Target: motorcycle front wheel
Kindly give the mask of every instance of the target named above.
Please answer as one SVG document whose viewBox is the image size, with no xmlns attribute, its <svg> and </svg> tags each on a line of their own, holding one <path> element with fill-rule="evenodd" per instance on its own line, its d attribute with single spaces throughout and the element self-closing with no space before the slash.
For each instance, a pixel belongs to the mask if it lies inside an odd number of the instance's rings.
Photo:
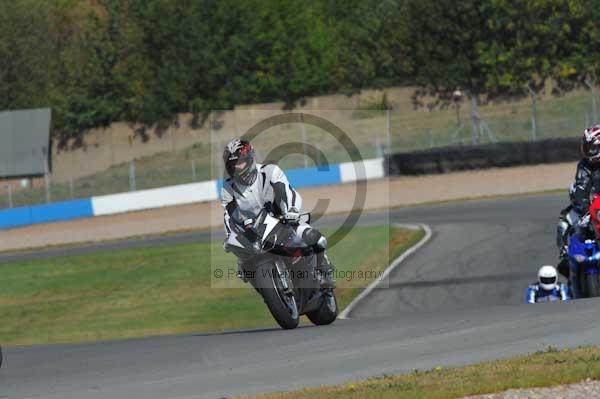
<svg viewBox="0 0 600 399">
<path fill-rule="evenodd" d="M 299 323 L 299 314 L 297 304 L 294 295 L 284 290 L 284 285 L 282 280 L 286 276 L 281 276 L 273 263 L 268 263 L 257 268 L 255 276 L 255 286 L 258 287 L 269 310 L 276 321 L 283 329 L 293 329 L 297 327 Z"/>
<path fill-rule="evenodd" d="M 586 276 L 586 286 L 587 296 L 590 297 L 596 297 L 600 296 L 598 275 L 596 274 L 590 274 Z"/>
</svg>

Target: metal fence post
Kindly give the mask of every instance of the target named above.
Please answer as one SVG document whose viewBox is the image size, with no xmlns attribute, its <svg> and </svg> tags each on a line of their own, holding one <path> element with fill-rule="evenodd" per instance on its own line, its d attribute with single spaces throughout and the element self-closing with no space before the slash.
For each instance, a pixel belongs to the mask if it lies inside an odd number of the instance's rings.
<svg viewBox="0 0 600 399">
<path fill-rule="evenodd" d="M 6 185 L 6 186 L 8 194 L 8 204 L 9 208 L 12 208 L 13 206 L 12 190 L 12 186 L 9 184 Z"/>
<path fill-rule="evenodd" d="M 434 147 L 434 140 L 433 133 L 431 128 L 428 128 L 427 131 L 429 139 L 429 147 L 432 148 Z"/>
<path fill-rule="evenodd" d="M 193 182 L 196 182 L 197 180 L 196 168 L 196 164 L 194 159 L 191 160 L 192 176 Z"/>
<path fill-rule="evenodd" d="M 590 125 L 589 120 L 589 112 L 586 111 L 585 114 L 585 123 L 583 129 L 583 130 L 587 129 Z"/>
<path fill-rule="evenodd" d="M 130 191 L 135 191 L 136 189 L 135 162 L 136 161 L 132 159 L 130 162 L 129 171 L 129 181 Z"/>
<path fill-rule="evenodd" d="M 597 102 L 595 86 L 595 79 L 591 80 L 586 78 L 585 83 L 587 85 L 591 92 L 592 98 L 592 114 L 591 112 L 592 119 L 592 124 L 598 123 L 597 112 Z"/>
<path fill-rule="evenodd" d="M 592 85 L 592 113 L 593 123 L 597 123 L 598 121 L 597 112 L 597 108 L 596 93 L 595 86 Z"/>
<path fill-rule="evenodd" d="M 74 180 L 72 176 L 71 176 L 69 180 L 69 186 L 70 194 L 70 198 L 73 200 L 75 196 L 74 195 Z"/>
<path fill-rule="evenodd" d="M 479 119 L 477 111 L 477 97 L 470 92 L 470 105 L 472 128 L 472 143 L 473 145 L 477 144 L 479 133 L 480 135 Z"/>
<path fill-rule="evenodd" d="M 388 107 L 386 110 L 386 126 L 387 144 L 387 148 L 388 154 L 392 154 L 391 139 L 391 109 Z"/>
<path fill-rule="evenodd" d="M 321 148 L 319 143 L 317 141 L 316 145 L 317 151 L 316 157 L 317 155 L 316 164 L 317 166 L 321 165 Z"/>
<path fill-rule="evenodd" d="M 210 178 L 222 178 L 225 172 L 221 161 L 219 156 L 220 154 L 219 148 L 220 138 L 217 141 L 216 133 L 214 127 L 214 114 L 216 113 L 212 109 L 209 115 L 209 117 L 210 144 L 209 147 L 211 149 L 209 170 L 211 174 Z M 236 118 L 235 113 L 232 117 Z"/>
<path fill-rule="evenodd" d="M 46 198 L 46 203 L 50 203 L 51 201 L 51 186 L 50 175 L 48 161 L 46 158 L 45 165 L 44 181 Z"/>
<path fill-rule="evenodd" d="M 381 158 L 383 155 L 379 136 L 378 134 L 375 138 L 375 157 L 377 158 Z"/>
<path fill-rule="evenodd" d="M 307 149 L 307 140 L 305 123 L 303 122 L 303 118 L 302 116 L 301 129 L 302 136 L 303 154 L 304 168 L 308 168 Z"/>
<path fill-rule="evenodd" d="M 532 102 L 532 141 L 536 141 L 537 139 L 537 94 L 533 89 L 529 83 L 527 86 Z"/>
</svg>

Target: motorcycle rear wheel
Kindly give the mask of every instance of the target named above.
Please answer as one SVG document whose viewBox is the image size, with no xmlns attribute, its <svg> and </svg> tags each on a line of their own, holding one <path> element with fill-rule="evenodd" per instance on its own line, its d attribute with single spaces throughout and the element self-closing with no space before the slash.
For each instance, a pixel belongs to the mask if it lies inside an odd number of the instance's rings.
<svg viewBox="0 0 600 399">
<path fill-rule="evenodd" d="M 283 329 L 293 329 L 297 327 L 299 323 L 299 315 L 297 306 L 294 295 L 289 295 L 283 292 L 280 279 L 286 277 L 280 276 L 275 265 L 271 263 L 260 266 L 256 271 L 255 278 L 255 286 L 258 287 L 269 310 L 276 321 Z"/>
<path fill-rule="evenodd" d="M 587 276 L 583 271 L 579 270 L 577 273 L 576 277 L 578 280 L 578 284 L 579 294 L 578 298 L 586 298 L 588 297 L 587 288 Z"/>
<path fill-rule="evenodd" d="M 305 313 L 309 319 L 313 324 L 318 325 L 327 325 L 332 323 L 336 320 L 338 312 L 337 300 L 333 292 L 331 296 L 326 296 L 323 301 L 320 307 L 313 311 Z"/>
<path fill-rule="evenodd" d="M 596 297 L 600 296 L 598 275 L 596 274 L 591 274 L 586 276 L 586 284 L 587 296 L 590 297 Z"/>
</svg>

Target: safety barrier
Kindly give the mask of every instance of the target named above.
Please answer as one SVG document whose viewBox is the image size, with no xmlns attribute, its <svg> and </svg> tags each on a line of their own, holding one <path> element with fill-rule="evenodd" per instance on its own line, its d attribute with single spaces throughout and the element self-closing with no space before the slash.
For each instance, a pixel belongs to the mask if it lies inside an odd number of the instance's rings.
<svg viewBox="0 0 600 399">
<path fill-rule="evenodd" d="M 181 205 L 197 202 L 203 202 L 218 199 L 216 181 L 207 181 L 205 182 L 171 186 L 154 189 L 136 191 L 111 195 L 95 197 L 91 199 L 93 211 L 93 216 L 98 216 L 144 210 L 161 207 Z"/>
<path fill-rule="evenodd" d="M 574 161 L 580 158 L 579 146 L 580 138 L 561 138 L 530 142 L 511 142 L 483 145 L 446 147 L 408 153 L 402 153 L 392 154 L 385 162 L 390 175 L 412 175 L 442 173 L 453 171 L 515 166 Z"/>
<path fill-rule="evenodd" d="M 90 217 L 94 216 L 91 199 L 77 200 L 40 205 L 0 210 L 0 229 L 4 229 L 29 225 L 33 224 L 44 223 Z"/>
<path fill-rule="evenodd" d="M 407 153 L 393 154 L 385 159 L 381 158 L 368 160 L 307 168 L 286 170 L 286 174 L 293 187 L 300 188 L 339 184 L 360 180 L 380 178 L 386 175 L 411 175 L 433 173 L 444 173 L 449 171 L 571 161 L 578 159 L 579 138 L 564 138 L 530 142 L 502 143 L 486 145 L 450 147 Z M 109 195 L 74 201 L 0 210 L 0 229 L 64 220 L 114 214 L 201 202 L 213 201 L 219 198 L 223 182 L 219 179 L 210 181 Z"/>
<path fill-rule="evenodd" d="M 220 191 L 224 181 L 220 179 L 196 183 L 179 185 L 160 188 L 108 195 L 79 200 L 0 210 L 0 229 L 4 229 L 42 223 L 139 211 L 156 208 L 217 200 L 220 196 Z M 293 187 L 298 188 L 332 185 L 367 179 L 380 178 L 385 176 L 383 158 L 362 161 L 364 169 L 359 167 L 360 162 L 354 163 L 350 162 L 331 165 L 322 165 L 317 167 L 285 170 L 286 175 Z"/>
</svg>

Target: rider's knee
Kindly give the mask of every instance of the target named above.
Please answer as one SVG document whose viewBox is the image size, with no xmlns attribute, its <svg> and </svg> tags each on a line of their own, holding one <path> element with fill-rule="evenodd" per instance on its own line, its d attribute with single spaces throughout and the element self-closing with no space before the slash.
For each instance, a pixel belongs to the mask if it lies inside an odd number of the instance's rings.
<svg viewBox="0 0 600 399">
<path fill-rule="evenodd" d="M 570 226 L 566 220 L 562 219 L 560 219 L 557 225 L 556 236 L 556 240 L 557 246 L 561 247 L 562 246 L 566 244 L 566 240 Z"/>
<path fill-rule="evenodd" d="M 316 247 L 317 247 L 324 250 L 327 249 L 327 239 L 324 237 L 326 236 L 321 236 L 317 242 Z"/>
<path fill-rule="evenodd" d="M 309 245 L 314 247 L 318 249 L 325 250 L 327 247 L 327 241 L 324 235 L 318 230 L 314 228 L 308 228 L 302 233 L 302 237 L 305 242 Z"/>
</svg>

